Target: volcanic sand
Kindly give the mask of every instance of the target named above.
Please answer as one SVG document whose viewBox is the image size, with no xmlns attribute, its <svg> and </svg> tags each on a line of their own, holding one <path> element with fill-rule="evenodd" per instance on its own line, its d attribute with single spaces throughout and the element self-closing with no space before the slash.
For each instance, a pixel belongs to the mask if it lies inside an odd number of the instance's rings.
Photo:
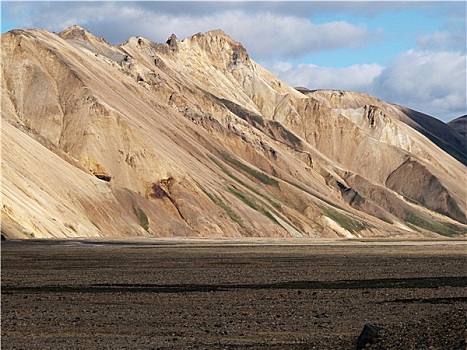
<svg viewBox="0 0 467 350">
<path fill-rule="evenodd" d="M 190 349 L 355 349 L 357 338 L 366 323 L 382 327 L 376 342 L 369 349 L 465 349 L 466 334 L 467 286 L 466 242 L 459 240 L 389 241 L 367 240 L 363 241 L 259 239 L 229 240 L 147 239 L 143 240 L 10 241 L 2 242 L 2 349 Z"/>
</svg>

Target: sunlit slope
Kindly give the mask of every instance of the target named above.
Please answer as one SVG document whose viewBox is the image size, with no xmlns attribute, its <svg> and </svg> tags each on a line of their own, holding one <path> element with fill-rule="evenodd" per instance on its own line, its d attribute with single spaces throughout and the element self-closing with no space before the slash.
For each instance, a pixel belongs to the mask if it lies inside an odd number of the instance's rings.
<svg viewBox="0 0 467 350">
<path fill-rule="evenodd" d="M 120 46 L 113 46 L 79 27 L 71 27 L 58 35 L 41 30 L 13 31 L 2 35 L 2 233 L 8 237 L 173 236 L 266 236 L 293 237 L 428 236 L 465 234 L 466 208 L 465 167 L 456 155 L 431 140 L 423 130 L 428 130 L 441 140 L 447 141 L 427 127 L 434 121 L 413 120 L 413 112 L 359 93 L 323 91 L 297 91 L 251 60 L 243 46 L 218 30 L 199 34 L 181 41 L 174 36 L 162 45 L 134 36 Z M 440 121 L 446 131 L 460 134 Z"/>
</svg>

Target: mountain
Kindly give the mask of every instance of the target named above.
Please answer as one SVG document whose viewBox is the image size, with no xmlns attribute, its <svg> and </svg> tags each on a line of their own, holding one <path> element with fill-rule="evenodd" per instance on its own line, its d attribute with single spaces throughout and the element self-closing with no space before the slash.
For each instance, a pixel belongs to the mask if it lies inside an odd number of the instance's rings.
<svg viewBox="0 0 467 350">
<path fill-rule="evenodd" d="M 180 41 L 174 34 L 162 45 L 140 37 L 132 37 L 121 45 L 113 46 L 80 27 L 74 26 L 58 34 L 40 30 L 14 30 L 2 35 L 2 236 L 8 238 L 160 236 L 241 237 L 417 237 L 466 236 L 466 139 L 456 128 L 415 111 L 355 92 L 294 89 L 253 61 L 243 46 L 219 30 L 198 34 Z"/>
<path fill-rule="evenodd" d="M 467 137 L 467 115 L 465 115 L 451 121 L 447 123 L 451 128 L 455 130 L 464 137 L 464 141 Z"/>
</svg>

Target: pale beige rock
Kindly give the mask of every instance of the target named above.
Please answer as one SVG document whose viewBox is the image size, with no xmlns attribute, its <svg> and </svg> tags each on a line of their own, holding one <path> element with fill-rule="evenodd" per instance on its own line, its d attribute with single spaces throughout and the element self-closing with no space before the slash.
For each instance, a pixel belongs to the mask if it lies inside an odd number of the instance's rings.
<svg viewBox="0 0 467 350">
<path fill-rule="evenodd" d="M 172 35 L 166 44 L 157 44 L 140 37 L 134 37 L 116 47 L 75 25 L 58 35 L 42 30 L 12 31 L 2 35 L 2 233 L 9 238 L 123 236 L 280 237 L 333 237 L 466 235 L 466 210 L 465 165 L 454 157 L 462 160 L 462 138 L 444 123 L 366 95 L 348 92 L 296 90 L 272 75 L 250 58 L 244 47 L 219 30 L 198 34 L 181 41 Z M 407 163 L 416 164 L 417 172 L 408 171 Z"/>
</svg>

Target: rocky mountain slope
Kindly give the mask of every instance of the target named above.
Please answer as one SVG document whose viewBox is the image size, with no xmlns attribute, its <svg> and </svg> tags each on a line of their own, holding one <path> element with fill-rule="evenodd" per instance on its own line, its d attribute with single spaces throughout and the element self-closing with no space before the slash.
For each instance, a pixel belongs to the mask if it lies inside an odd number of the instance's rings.
<svg viewBox="0 0 467 350">
<path fill-rule="evenodd" d="M 180 42 L 174 34 L 164 45 L 139 37 L 132 37 L 122 45 L 114 46 L 75 25 L 58 34 L 40 30 L 14 30 L 2 35 L 2 234 L 8 238 L 128 236 L 178 236 L 365 237 L 370 236 L 425 237 L 466 235 L 466 138 L 458 129 L 428 116 L 363 94 L 341 91 L 314 91 L 292 88 L 250 59 L 244 47 L 219 30 L 196 34 Z"/>
</svg>

